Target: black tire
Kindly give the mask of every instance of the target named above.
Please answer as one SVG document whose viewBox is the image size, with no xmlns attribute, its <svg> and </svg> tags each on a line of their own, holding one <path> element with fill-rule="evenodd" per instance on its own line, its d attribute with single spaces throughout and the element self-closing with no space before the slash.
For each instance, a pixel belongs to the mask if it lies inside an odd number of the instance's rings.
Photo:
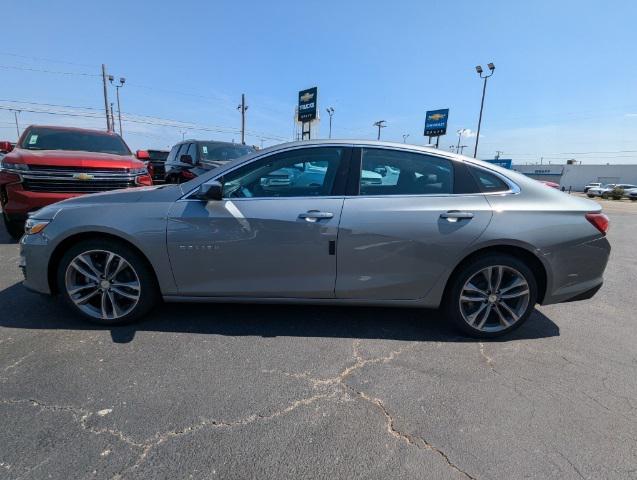
<svg viewBox="0 0 637 480">
<path fill-rule="evenodd" d="M 24 229 L 25 223 L 24 221 L 16 220 L 11 219 L 3 210 L 3 219 L 5 227 L 10 236 L 15 240 L 19 240 L 24 233 Z"/>
<path fill-rule="evenodd" d="M 608 193 L 602 193 L 601 198 L 607 200 L 609 199 L 609 197 Z"/>
<path fill-rule="evenodd" d="M 453 275 L 448 284 L 443 301 L 443 310 L 446 316 L 456 329 L 467 335 L 477 338 L 492 338 L 507 334 L 520 327 L 528 318 L 534 309 L 537 299 L 537 283 L 534 273 L 525 262 L 511 255 L 494 253 L 488 253 L 483 256 L 477 257 L 467 262 Z M 498 331 L 485 331 L 472 327 L 463 317 L 460 306 L 460 298 L 463 287 L 467 281 L 477 273 L 490 266 L 502 266 L 512 268 L 523 276 L 529 287 L 528 305 L 517 321 L 513 323 L 508 327 Z"/>
<path fill-rule="evenodd" d="M 67 250 L 63 255 L 58 265 L 56 276 L 58 289 L 67 304 L 84 319 L 100 325 L 119 325 L 133 322 L 148 314 L 161 299 L 155 275 L 145 259 L 126 243 L 108 239 L 104 240 L 93 239 L 79 242 Z M 91 251 L 102 251 L 111 252 L 121 257 L 131 266 L 139 281 L 139 290 L 138 299 L 132 310 L 125 314 L 116 318 L 97 318 L 83 311 L 75 303 L 67 291 L 66 280 L 66 273 L 70 263 L 79 255 Z"/>
<path fill-rule="evenodd" d="M 594 198 L 595 196 L 596 195 L 588 194 L 586 195 L 590 198 Z"/>
</svg>

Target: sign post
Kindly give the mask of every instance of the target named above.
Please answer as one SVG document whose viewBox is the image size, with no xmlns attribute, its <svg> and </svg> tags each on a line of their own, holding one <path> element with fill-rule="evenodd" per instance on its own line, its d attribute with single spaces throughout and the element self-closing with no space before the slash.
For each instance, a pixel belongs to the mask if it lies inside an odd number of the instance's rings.
<svg viewBox="0 0 637 480">
<path fill-rule="evenodd" d="M 424 132 L 424 136 L 429 136 L 429 143 L 431 143 L 431 137 L 436 137 L 436 148 L 439 148 L 439 137 L 446 134 L 448 121 L 449 109 L 438 109 L 440 110 L 428 111 L 426 113 L 426 118 Z"/>
<path fill-rule="evenodd" d="M 311 122 L 317 118 L 317 87 L 312 87 L 312 88 L 300 91 L 299 92 L 298 115 L 298 121 L 302 123 L 302 140 L 311 139 Z"/>
</svg>

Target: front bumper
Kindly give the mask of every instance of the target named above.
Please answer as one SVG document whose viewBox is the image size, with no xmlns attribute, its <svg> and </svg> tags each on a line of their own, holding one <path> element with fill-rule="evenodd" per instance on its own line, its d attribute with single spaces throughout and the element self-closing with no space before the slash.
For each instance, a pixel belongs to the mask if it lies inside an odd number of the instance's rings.
<svg viewBox="0 0 637 480">
<path fill-rule="evenodd" d="M 3 202 L 3 210 L 13 219 L 26 219 L 29 212 L 31 212 L 54 203 L 81 195 L 81 193 L 57 193 L 28 191 L 23 189 L 20 183 L 18 183 L 4 185 L 6 197 Z"/>
<path fill-rule="evenodd" d="M 19 265 L 24 277 L 23 285 L 30 290 L 41 293 L 48 294 L 52 293 L 49 282 L 48 271 L 51 249 L 47 237 L 43 234 L 38 234 L 34 235 L 24 235 L 20 241 L 20 252 Z"/>
</svg>

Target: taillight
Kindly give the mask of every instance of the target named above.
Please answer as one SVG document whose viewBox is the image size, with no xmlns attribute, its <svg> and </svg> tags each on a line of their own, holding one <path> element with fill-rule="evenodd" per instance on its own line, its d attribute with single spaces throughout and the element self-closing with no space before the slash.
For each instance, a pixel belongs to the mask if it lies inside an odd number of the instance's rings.
<svg viewBox="0 0 637 480">
<path fill-rule="evenodd" d="M 142 186 L 151 186 L 153 185 L 151 176 L 149 175 L 140 175 L 142 176 L 137 176 L 135 179 L 136 184 Z"/>
<path fill-rule="evenodd" d="M 184 179 L 189 180 L 195 178 L 196 176 L 195 174 L 188 170 L 182 170 L 181 173 L 181 177 Z"/>
<path fill-rule="evenodd" d="M 602 233 L 602 235 L 606 235 L 609 227 L 609 219 L 605 214 L 601 213 L 587 213 L 585 216 L 588 221 Z"/>
</svg>

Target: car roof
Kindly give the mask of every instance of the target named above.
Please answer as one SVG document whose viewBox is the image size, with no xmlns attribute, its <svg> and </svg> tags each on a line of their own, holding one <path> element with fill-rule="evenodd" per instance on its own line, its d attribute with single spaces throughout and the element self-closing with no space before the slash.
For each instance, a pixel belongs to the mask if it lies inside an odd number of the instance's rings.
<svg viewBox="0 0 637 480">
<path fill-rule="evenodd" d="M 241 147 L 245 147 L 254 148 L 250 145 L 246 145 L 234 142 L 219 141 L 215 140 L 187 139 L 175 144 L 178 145 L 188 143 L 209 143 L 221 145 Z"/>
<path fill-rule="evenodd" d="M 117 132 L 94 129 L 90 129 L 77 127 L 63 126 L 41 125 L 29 125 L 26 129 L 33 128 L 43 128 L 55 130 L 66 131 L 70 131 L 87 132 L 108 135 L 118 136 Z"/>
<path fill-rule="evenodd" d="M 347 139 L 329 140 L 331 139 L 321 139 L 319 140 L 308 140 L 283 143 L 268 147 L 257 152 L 259 156 L 268 153 L 291 148 L 306 146 L 310 147 L 315 146 L 327 146 L 331 145 L 336 146 L 369 147 L 384 148 L 389 148 L 398 150 L 411 151 L 419 153 L 426 153 L 447 158 L 452 160 L 476 164 L 492 170 L 501 171 L 512 172 L 512 170 L 502 168 L 494 164 L 474 158 L 435 148 L 403 143 L 373 140 Z"/>
</svg>

